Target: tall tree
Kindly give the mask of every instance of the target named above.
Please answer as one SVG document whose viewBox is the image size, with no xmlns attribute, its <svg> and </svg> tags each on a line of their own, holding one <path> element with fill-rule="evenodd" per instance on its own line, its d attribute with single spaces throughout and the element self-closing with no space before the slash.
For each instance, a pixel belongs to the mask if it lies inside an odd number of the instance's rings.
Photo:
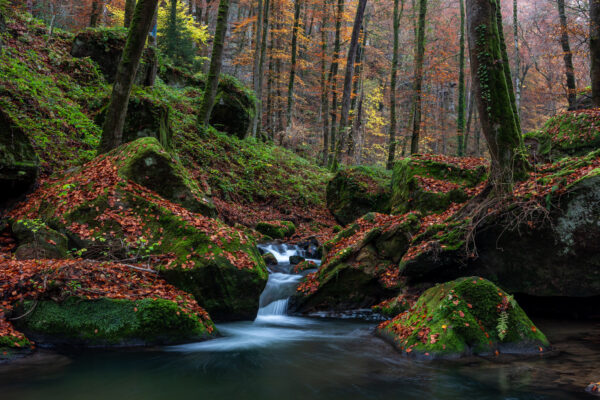
<svg viewBox="0 0 600 400">
<path fill-rule="evenodd" d="M 523 155 L 523 144 L 517 119 L 514 114 L 515 110 L 514 101 L 510 94 L 512 89 L 510 84 L 511 80 L 510 71 L 504 63 L 502 26 L 499 22 L 500 5 L 498 0 L 467 0 L 467 29 L 469 38 L 471 71 L 472 69 L 474 90 L 482 131 L 486 139 L 491 159 L 490 181 L 495 195 L 501 195 L 511 191 L 515 180 L 525 176 L 527 165 Z"/>
<path fill-rule="evenodd" d="M 255 137 L 261 131 L 262 127 L 263 101 L 262 100 L 263 76 L 266 54 L 267 38 L 269 30 L 269 22 L 270 0 L 265 0 L 264 9 L 263 31 L 261 39 L 260 57 L 258 71 L 258 90 L 256 94 L 258 102 L 256 113 L 254 121 L 253 134 Z"/>
<path fill-rule="evenodd" d="M 124 27 L 129 28 L 133 15 L 135 9 L 136 1 L 137 0 L 126 0 L 125 4 L 124 17 Z"/>
<path fill-rule="evenodd" d="M 326 57 L 327 49 L 327 38 L 326 25 L 328 13 L 327 12 L 327 1 L 322 1 L 322 20 L 320 32 L 321 34 L 321 111 L 323 140 L 323 165 L 327 165 L 329 154 L 329 118 L 328 83 L 326 71 L 327 69 L 327 61 Z"/>
<path fill-rule="evenodd" d="M 128 106 L 131 91 L 135 77 L 157 7 L 158 0 L 138 0 L 128 34 L 126 43 L 117 71 L 110 102 L 105 118 L 99 152 L 106 152 L 119 146 L 122 141 L 122 133 Z"/>
<path fill-rule="evenodd" d="M 201 126 L 208 126 L 216 97 L 222 64 L 225 37 L 226 37 L 228 19 L 230 4 L 230 0 L 220 0 L 216 27 L 213 41 L 213 45 L 210 66 L 201 106 L 198 118 L 198 121 Z"/>
<path fill-rule="evenodd" d="M 425 47 L 425 31 L 427 7 L 427 0 L 419 0 L 419 10 L 417 34 L 416 46 L 415 67 L 413 113 L 413 126 L 411 142 L 411 154 L 415 154 L 419 152 L 419 144 L 421 124 L 422 102 L 422 93 L 423 76 L 424 72 L 423 68 Z"/>
<path fill-rule="evenodd" d="M 330 69 L 328 79 L 329 92 L 331 93 L 332 99 L 330 111 L 331 116 L 330 131 L 330 152 L 333 153 L 335 149 L 336 138 L 337 116 L 338 107 L 337 100 L 337 77 L 338 73 L 341 44 L 341 30 L 344 11 L 344 0 L 338 0 L 337 6 L 335 34 L 333 58 Z"/>
<path fill-rule="evenodd" d="M 592 99 L 595 107 L 600 107 L 600 5 L 599 0 L 590 0 L 590 28 L 589 26 L 590 34 L 590 56 L 591 60 L 590 73 L 592 92 Z"/>
<path fill-rule="evenodd" d="M 92 0 L 92 7 L 90 17 L 90 21 L 89 26 L 93 28 L 97 27 L 101 15 L 104 7 L 103 0 Z"/>
<path fill-rule="evenodd" d="M 367 0 L 359 0 L 356 12 L 347 59 L 346 67 L 343 90 L 342 105 L 338 135 L 332 167 L 333 171 L 337 169 L 340 159 L 342 148 L 345 142 L 348 128 L 349 113 L 351 104 L 352 86 L 355 68 L 356 59 L 359 40 L 359 36 L 363 22 L 365 10 L 367 4 Z"/>
<path fill-rule="evenodd" d="M 570 108 L 574 105 L 576 98 L 576 86 L 573 63 L 573 55 L 570 47 L 568 26 L 565 8 L 565 0 L 557 0 L 557 4 L 559 15 L 561 44 L 563 52 L 563 56 L 565 67 L 567 90 L 567 99 Z"/>
<path fill-rule="evenodd" d="M 465 77 L 465 19 L 464 0 L 459 0 L 460 14 L 459 50 L 459 69 L 458 92 L 457 132 L 457 154 L 460 158 L 465 155 L 466 142 L 465 137 Z"/>
<path fill-rule="evenodd" d="M 288 134 L 292 124 L 292 112 L 294 97 L 294 88 L 297 65 L 297 49 L 300 20 L 301 2 L 300 0 L 295 0 L 295 7 L 293 28 L 291 46 L 291 67 L 289 76 L 286 119 L 287 121 L 287 126 L 286 130 Z"/>
<path fill-rule="evenodd" d="M 260 75 L 259 67 L 260 63 L 262 42 L 261 37 L 263 33 L 263 25 L 264 13 L 263 0 L 258 0 L 257 7 L 257 20 L 255 33 L 254 50 L 253 79 L 253 85 L 256 96 L 256 102 L 255 107 L 258 112 L 258 110 L 261 99 L 260 93 L 262 88 L 258 86 L 260 85 L 259 73 Z M 256 111 L 250 126 L 252 136 L 256 137 L 258 125 L 258 120 L 260 117 Z"/>
<path fill-rule="evenodd" d="M 390 84 L 390 122 L 389 131 L 388 158 L 386 168 L 390 171 L 393 167 L 395 157 L 396 147 L 397 113 L 397 90 L 396 90 L 398 74 L 399 52 L 400 19 L 401 19 L 404 8 L 404 0 L 394 0 L 393 19 L 393 49 Z"/>
<path fill-rule="evenodd" d="M 515 84 L 515 100 L 517 111 L 520 115 L 521 91 L 520 72 L 521 68 L 520 63 L 519 42 L 518 33 L 518 4 L 517 0 L 513 0 L 513 38 L 514 44 L 515 72 L 514 76 Z"/>
</svg>

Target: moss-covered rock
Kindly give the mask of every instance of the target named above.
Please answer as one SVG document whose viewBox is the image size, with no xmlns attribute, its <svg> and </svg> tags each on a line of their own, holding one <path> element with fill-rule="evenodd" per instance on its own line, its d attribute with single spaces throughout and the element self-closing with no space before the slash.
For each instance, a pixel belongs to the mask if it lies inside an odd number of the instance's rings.
<svg viewBox="0 0 600 400">
<path fill-rule="evenodd" d="M 20 220 L 12 223 L 12 232 L 18 242 L 18 246 L 15 252 L 16 258 L 21 260 L 28 259 L 60 259 L 68 257 L 68 241 L 65 235 L 50 228 L 40 220 Z"/>
<path fill-rule="evenodd" d="M 596 149 L 600 146 L 600 109 L 591 109 L 589 110 L 571 111 L 563 113 L 549 119 L 540 130 L 528 133 L 524 136 L 524 140 L 532 157 L 535 162 L 551 162 L 569 156 L 580 156 L 585 155 Z"/>
<path fill-rule="evenodd" d="M 378 326 L 378 334 L 389 341 L 403 354 L 427 358 L 456 358 L 473 355 L 489 356 L 502 354 L 540 354 L 548 350 L 549 342 L 543 333 L 539 331 L 512 297 L 492 283 L 479 277 L 469 277 L 438 285 L 426 291 L 411 309 Z"/>
<path fill-rule="evenodd" d="M 262 255 L 262 257 L 264 261 L 267 266 L 273 266 L 278 264 L 277 258 L 271 253 L 270 252 L 266 252 L 266 253 Z"/>
<path fill-rule="evenodd" d="M 384 301 L 372 307 L 373 312 L 377 313 L 386 318 L 392 318 L 403 312 L 408 310 L 412 306 L 411 303 L 405 295 L 401 294 L 390 299 Z"/>
<path fill-rule="evenodd" d="M 116 76 L 117 69 L 124 49 L 127 37 L 127 29 L 121 27 L 101 28 L 88 28 L 79 32 L 74 38 L 71 50 L 71 56 L 79 58 L 88 57 L 98 65 L 105 78 L 109 83 L 113 83 Z M 154 56 L 152 49 L 146 48 L 143 54 L 142 59 L 136 75 L 136 82 L 142 82 L 145 80 L 146 74 Z"/>
<path fill-rule="evenodd" d="M 95 347 L 116 346 L 138 346 L 171 344 L 208 339 L 213 335 L 208 328 L 213 326 L 211 321 L 203 322 L 196 317 L 185 312 L 174 302 L 162 299 L 125 300 L 104 298 L 96 300 L 89 300 L 72 297 L 60 302 L 46 300 L 37 302 L 33 311 L 17 321 L 15 325 L 31 339 L 42 344 Z M 21 310 L 28 310 L 35 306 L 32 302 L 26 302 L 21 306 Z"/>
<path fill-rule="evenodd" d="M 266 221 L 260 222 L 256 225 L 256 230 L 261 233 L 273 239 L 283 239 L 291 236 L 295 233 L 296 227 L 292 222 L 288 221 Z"/>
<path fill-rule="evenodd" d="M 8 202 L 17 198 L 33 188 L 38 175 L 39 165 L 38 158 L 27 135 L 18 127 L 13 123 L 11 118 L 2 110 L 0 110 L 0 185 L 2 189 L 0 192 L 0 208 Z"/>
<path fill-rule="evenodd" d="M 369 167 L 360 166 L 341 170 L 335 176 L 327 185 L 327 206 L 335 217 L 337 221 L 344 225 L 351 223 L 360 217 L 370 212 L 374 212 L 385 213 L 389 211 L 390 189 L 390 177 L 387 171 L 377 169 Z"/>
<path fill-rule="evenodd" d="M 169 105 L 154 96 L 148 96 L 143 91 L 133 92 L 129 101 L 125 123 L 123 129 L 123 143 L 131 142 L 144 137 L 152 137 L 157 139 L 164 148 L 168 150 L 172 149 L 172 133 L 170 116 L 171 110 Z M 99 110 L 95 119 L 99 127 L 103 125 L 110 98 L 107 97 L 104 101 L 104 106 Z"/>
<path fill-rule="evenodd" d="M 38 190 L 28 201 L 12 213 L 13 218 L 22 220 L 34 214 L 55 229 L 67 235 L 86 257 L 105 259 L 120 259 L 151 260 L 169 282 L 194 295 L 200 304 L 216 319 L 253 319 L 258 309 L 259 297 L 267 281 L 268 273 L 253 240 L 240 231 L 193 211 L 206 204 L 203 194 L 153 138 L 144 138 L 121 147 L 106 155 L 100 157 L 69 175 Z"/>
<path fill-rule="evenodd" d="M 233 135 L 241 139 L 246 136 L 255 112 L 256 99 L 253 91 L 245 87 L 243 84 L 233 77 L 225 75 L 221 75 L 214 107 L 209 121 L 211 125 L 220 131 Z"/>
<path fill-rule="evenodd" d="M 290 301 L 290 311 L 300 313 L 308 313 L 316 311 L 337 311 L 370 307 L 397 294 L 400 285 L 398 263 L 408 248 L 412 233 L 418 228 L 418 218 L 414 214 L 400 217 L 392 217 L 380 214 L 367 214 L 324 245 L 325 253 L 322 264 L 317 272 L 306 277 L 299 287 L 298 293 Z"/>
<path fill-rule="evenodd" d="M 415 156 L 397 161 L 394 167 L 391 186 L 392 192 L 390 205 L 392 214 L 402 214 L 412 211 L 419 211 L 425 214 L 442 212 L 448 209 L 452 203 L 463 203 L 472 196 L 472 189 L 484 181 L 486 177 L 485 161 L 481 159 L 456 158 L 439 156 Z"/>
</svg>

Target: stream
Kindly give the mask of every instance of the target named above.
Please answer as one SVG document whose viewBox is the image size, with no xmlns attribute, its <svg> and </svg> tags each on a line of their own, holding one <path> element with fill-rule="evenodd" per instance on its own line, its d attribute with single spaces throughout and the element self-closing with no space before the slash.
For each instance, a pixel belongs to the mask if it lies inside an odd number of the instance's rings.
<svg viewBox="0 0 600 400">
<path fill-rule="evenodd" d="M 403 358 L 388 345 L 373 335 L 374 322 L 350 319 L 306 318 L 286 315 L 288 300 L 302 277 L 293 273 L 288 258 L 301 252 L 296 246 L 270 245 L 262 249 L 274 254 L 279 263 L 270 269 L 269 281 L 260 299 L 260 309 L 255 321 L 218 324 L 218 329 L 224 337 L 209 341 L 161 348 L 126 350 L 89 350 L 70 353 L 39 351 L 36 355 L 8 365 L 0 365 L 0 400 L 81 400 L 224 399 L 249 400 L 326 399 L 330 400 L 379 399 L 581 399 L 594 398 L 583 391 L 587 384 L 600 379 L 600 322 L 535 321 L 560 350 L 556 357 L 496 362 L 477 359 L 451 363 L 437 362 L 420 362 Z"/>
</svg>

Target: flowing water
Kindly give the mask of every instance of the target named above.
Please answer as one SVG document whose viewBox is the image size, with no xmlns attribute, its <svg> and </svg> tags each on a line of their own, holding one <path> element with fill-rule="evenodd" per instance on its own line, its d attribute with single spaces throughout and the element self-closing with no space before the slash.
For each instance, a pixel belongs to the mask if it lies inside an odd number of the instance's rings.
<svg viewBox="0 0 600 400">
<path fill-rule="evenodd" d="M 537 322 L 561 351 L 555 358 L 494 362 L 477 359 L 459 363 L 419 362 L 402 358 L 390 346 L 373 336 L 374 323 L 351 320 L 294 317 L 286 315 L 287 299 L 293 292 L 301 277 L 292 273 L 289 256 L 297 254 L 299 249 L 288 246 L 264 248 L 278 257 L 279 265 L 271 267 L 269 280 L 260 300 L 260 310 L 255 321 L 222 324 L 217 327 L 224 337 L 215 340 L 163 348 L 139 350 L 91 351 L 72 353 L 39 353 L 35 356 L 0 368 L 0 400 L 106 400 L 200 399 L 219 400 L 355 399 L 581 399 L 590 398 L 582 389 L 591 381 L 600 379 L 600 324 L 590 323 Z"/>
</svg>

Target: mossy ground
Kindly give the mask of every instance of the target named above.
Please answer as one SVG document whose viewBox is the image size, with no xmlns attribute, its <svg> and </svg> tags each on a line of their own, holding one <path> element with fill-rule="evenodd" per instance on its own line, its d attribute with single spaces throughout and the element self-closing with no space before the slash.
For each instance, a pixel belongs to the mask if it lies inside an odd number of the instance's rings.
<svg viewBox="0 0 600 400">
<path fill-rule="evenodd" d="M 391 340 L 402 353 L 434 358 L 439 357 L 452 358 L 470 355 L 496 355 L 501 352 L 512 353 L 543 353 L 548 349 L 549 343 L 543 333 L 539 331 L 512 297 L 490 282 L 477 277 L 468 277 L 436 286 L 426 291 L 411 309 L 380 325 L 378 329 L 379 334 Z"/>
</svg>

